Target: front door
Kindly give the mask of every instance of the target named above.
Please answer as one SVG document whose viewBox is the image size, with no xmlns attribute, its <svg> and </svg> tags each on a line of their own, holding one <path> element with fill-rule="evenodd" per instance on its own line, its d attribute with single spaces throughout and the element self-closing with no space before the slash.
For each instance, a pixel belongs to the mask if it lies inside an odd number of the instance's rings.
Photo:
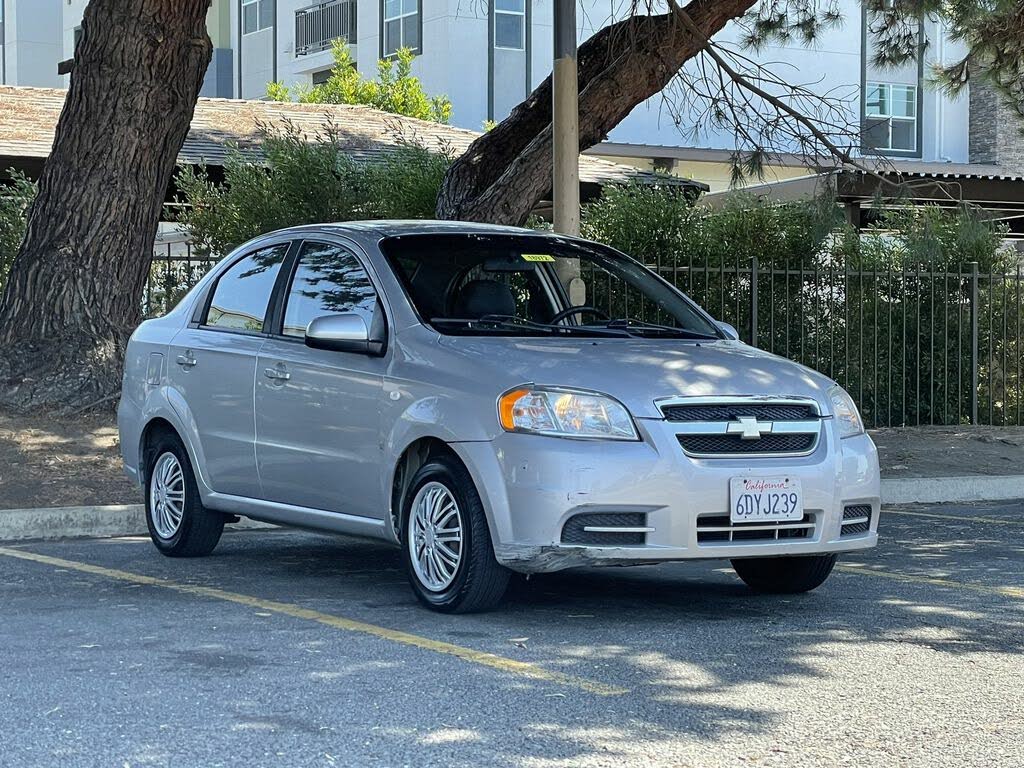
<svg viewBox="0 0 1024 768">
<path fill-rule="evenodd" d="M 300 248 L 292 279 L 285 292 L 282 319 L 259 352 L 255 390 L 256 420 L 256 452 L 264 499 L 293 505 L 381 519 L 386 515 L 386 501 L 380 497 L 382 448 L 380 442 L 380 408 L 386 358 L 354 353 L 314 349 L 304 345 L 304 334 L 309 323 L 317 317 L 344 312 L 362 313 L 371 328 L 374 312 L 381 311 L 373 285 L 354 253 L 339 244 L 305 241 Z"/>
<path fill-rule="evenodd" d="M 170 351 L 169 379 L 172 387 L 178 390 L 191 413 L 180 415 L 193 421 L 204 459 L 197 468 L 210 488 L 219 493 L 258 498 L 260 493 L 254 453 L 255 421 L 253 406 L 253 387 L 258 352 L 266 340 L 263 330 L 273 288 L 290 244 L 285 242 L 257 250 L 239 259 L 220 276 L 212 290 L 212 295 L 197 325 L 183 329 L 173 339 Z"/>
</svg>

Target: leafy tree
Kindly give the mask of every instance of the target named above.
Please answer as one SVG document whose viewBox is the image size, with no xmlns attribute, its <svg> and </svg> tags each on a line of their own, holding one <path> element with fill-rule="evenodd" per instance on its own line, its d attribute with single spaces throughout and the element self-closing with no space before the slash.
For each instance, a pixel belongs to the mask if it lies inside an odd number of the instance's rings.
<svg viewBox="0 0 1024 768">
<path fill-rule="evenodd" d="M 412 74 L 413 51 L 407 48 L 400 49 L 395 58 L 386 58 L 378 60 L 376 80 L 367 80 L 359 73 L 346 40 L 334 40 L 332 51 L 335 62 L 327 82 L 308 88 L 297 88 L 290 90 L 281 82 L 268 83 L 267 96 L 273 101 L 288 101 L 293 97 L 303 103 L 360 104 L 396 114 L 441 123 L 449 123 L 453 106 L 446 96 L 427 96 L 419 79 Z"/>
<path fill-rule="evenodd" d="M 243 242 L 268 231 L 302 224 L 380 218 L 431 218 L 442 178 L 453 159 L 449 148 L 442 146 L 432 150 L 421 144 L 405 141 L 376 161 L 354 161 L 346 152 L 337 129 L 330 129 L 310 142 L 292 125 L 278 131 L 264 130 L 262 140 L 265 162 L 256 162 L 233 150 L 226 163 L 224 183 L 213 182 L 203 168 L 185 168 L 178 174 L 177 185 L 187 206 L 178 219 L 199 247 L 221 256 Z"/>
</svg>

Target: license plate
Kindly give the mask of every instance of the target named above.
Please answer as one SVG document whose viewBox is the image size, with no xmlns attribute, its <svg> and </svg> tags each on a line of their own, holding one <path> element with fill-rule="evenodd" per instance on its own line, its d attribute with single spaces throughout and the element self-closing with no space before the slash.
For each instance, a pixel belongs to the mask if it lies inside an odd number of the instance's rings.
<svg viewBox="0 0 1024 768">
<path fill-rule="evenodd" d="M 767 522 L 800 520 L 803 516 L 803 504 L 800 480 L 788 477 L 736 477 L 730 479 L 730 518 L 733 523 L 742 522 Z"/>
</svg>

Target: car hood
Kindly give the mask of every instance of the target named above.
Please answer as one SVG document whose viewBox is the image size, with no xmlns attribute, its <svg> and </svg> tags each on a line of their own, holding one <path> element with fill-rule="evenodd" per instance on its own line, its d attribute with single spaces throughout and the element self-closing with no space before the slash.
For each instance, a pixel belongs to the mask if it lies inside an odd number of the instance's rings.
<svg viewBox="0 0 1024 768">
<path fill-rule="evenodd" d="M 737 341 L 694 342 L 685 340 L 637 339 L 561 339 L 446 336 L 441 338 L 441 344 L 465 359 L 475 370 L 491 370 L 511 387 L 524 383 L 580 388 L 609 394 L 625 404 L 634 415 L 643 418 L 661 418 L 654 401 L 662 398 L 685 396 L 788 396 L 809 397 L 828 407 L 827 389 L 835 383 L 809 368 Z"/>
</svg>

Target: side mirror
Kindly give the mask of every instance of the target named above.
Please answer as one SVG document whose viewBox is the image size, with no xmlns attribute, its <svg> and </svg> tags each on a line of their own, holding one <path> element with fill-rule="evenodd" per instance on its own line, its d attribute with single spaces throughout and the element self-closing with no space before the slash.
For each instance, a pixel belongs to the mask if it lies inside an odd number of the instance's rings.
<svg viewBox="0 0 1024 768">
<path fill-rule="evenodd" d="M 730 324 L 723 321 L 716 321 L 718 328 L 731 340 L 739 340 L 740 338 L 739 334 L 735 327 Z"/>
<path fill-rule="evenodd" d="M 315 318 L 309 325 L 305 334 L 305 344 L 311 348 L 358 353 L 372 355 L 382 354 L 384 345 L 382 341 L 372 339 L 370 331 L 363 317 L 355 313 L 340 313 Z"/>
</svg>

